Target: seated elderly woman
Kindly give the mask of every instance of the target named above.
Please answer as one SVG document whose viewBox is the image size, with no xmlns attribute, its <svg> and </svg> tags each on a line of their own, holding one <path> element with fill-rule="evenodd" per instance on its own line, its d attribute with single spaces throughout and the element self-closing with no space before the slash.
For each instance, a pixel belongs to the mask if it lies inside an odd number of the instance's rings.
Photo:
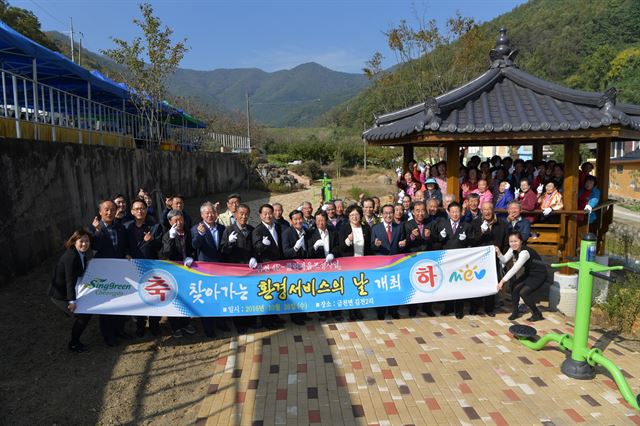
<svg viewBox="0 0 640 426">
<path fill-rule="evenodd" d="M 584 223 L 584 222 L 588 216 L 588 224 L 593 223 L 596 219 L 596 214 L 591 211 L 597 206 L 600 201 L 600 191 L 597 187 L 597 181 L 595 177 L 587 174 L 584 179 L 583 185 L 578 194 L 578 209 L 583 209 L 587 215 L 578 215 L 578 223 Z"/>
<path fill-rule="evenodd" d="M 544 193 L 541 186 L 538 189 L 539 196 L 538 197 L 538 205 L 539 209 L 543 210 L 542 217 L 540 218 L 540 222 L 547 223 L 559 223 L 559 216 L 551 214 L 555 211 L 564 209 L 562 195 L 556 187 L 554 181 L 549 181 L 544 187 Z"/>
</svg>

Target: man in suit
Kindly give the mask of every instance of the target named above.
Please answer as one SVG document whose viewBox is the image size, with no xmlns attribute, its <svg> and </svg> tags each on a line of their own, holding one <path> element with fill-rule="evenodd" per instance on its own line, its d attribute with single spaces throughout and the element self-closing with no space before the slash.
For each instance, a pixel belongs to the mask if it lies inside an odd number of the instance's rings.
<svg viewBox="0 0 640 426">
<path fill-rule="evenodd" d="M 367 224 L 371 229 L 376 224 L 380 223 L 380 218 L 376 217 L 374 213 L 374 200 L 371 198 L 365 198 L 362 203 L 363 216 L 362 221 L 362 225 Z"/>
<path fill-rule="evenodd" d="M 191 237 L 185 229 L 183 212 L 180 210 L 172 209 L 167 216 L 169 228 L 164 234 L 162 240 L 162 247 L 160 253 L 161 258 L 167 260 L 182 262 L 185 266 L 190 267 L 193 261 L 195 254 L 191 242 Z M 173 337 L 181 338 L 185 334 L 192 335 L 196 333 L 196 328 L 190 323 L 190 318 L 184 317 L 168 317 L 173 333 Z"/>
<path fill-rule="evenodd" d="M 162 227 L 154 221 L 148 215 L 148 208 L 146 203 L 143 199 L 137 198 L 132 202 L 130 215 L 135 219 L 127 223 L 125 227 L 128 240 L 129 253 L 133 259 L 158 259 L 158 253 L 162 244 Z M 155 336 L 161 335 L 160 321 L 161 317 L 156 317 L 136 316 L 136 336 L 143 337 L 146 331 L 146 324 L 148 319 L 150 332 Z"/>
<path fill-rule="evenodd" d="M 472 240 L 471 242 L 473 246 L 496 246 L 500 248 L 501 253 L 505 253 L 508 249 L 508 237 L 507 224 L 496 217 L 494 210 L 494 206 L 492 202 L 484 202 L 481 206 L 481 217 L 477 218 L 471 223 L 472 229 Z M 470 314 L 473 315 L 477 314 L 478 308 L 483 303 L 485 313 L 491 317 L 495 317 L 495 295 L 492 295 L 484 297 L 472 299 L 471 304 Z"/>
<path fill-rule="evenodd" d="M 260 218 L 261 222 L 255 227 L 252 233 L 252 243 L 254 251 L 254 255 L 259 262 L 266 262 L 282 260 L 283 258 L 281 232 L 281 228 L 273 221 L 273 207 L 269 204 L 262 204 L 259 209 Z M 261 320 L 264 327 L 271 329 L 279 328 L 285 321 L 276 315 L 262 315 Z"/>
<path fill-rule="evenodd" d="M 312 204 L 308 201 L 302 202 L 301 210 L 303 214 L 303 226 L 305 231 L 310 230 L 315 227 L 315 220 L 313 216 Z"/>
<path fill-rule="evenodd" d="M 227 202 L 226 200 L 227 209 L 224 213 L 220 214 L 217 220 L 219 223 L 226 227 L 228 227 L 235 222 L 235 213 L 239 204 L 241 203 L 241 198 L 239 194 L 234 193 L 227 195 Z"/>
<path fill-rule="evenodd" d="M 522 207 L 519 201 L 514 200 L 509 203 L 507 207 L 508 213 L 506 220 L 508 225 L 507 232 L 518 231 L 522 237 L 524 242 L 527 242 L 531 234 L 531 223 L 527 220 L 521 216 Z"/>
<path fill-rule="evenodd" d="M 284 258 L 289 259 L 303 259 L 308 258 L 309 252 L 306 239 L 307 239 L 304 227 L 305 219 L 302 212 L 298 210 L 292 210 L 289 215 L 291 226 L 285 229 L 282 233 L 282 246 Z M 308 319 L 307 315 L 303 313 L 291 314 L 292 322 L 298 325 L 305 325 L 305 319 Z M 314 227 L 309 230 L 311 233 L 315 228 L 315 219 L 313 220 Z"/>
<path fill-rule="evenodd" d="M 99 216 L 95 217 L 92 223 L 88 228 L 89 232 L 92 236 L 93 242 L 92 246 L 95 251 L 94 258 L 112 258 L 121 259 L 129 257 L 128 241 L 126 232 L 123 226 L 115 221 L 115 216 L 117 208 L 114 202 L 110 200 L 102 200 L 99 205 Z M 128 334 L 124 332 L 124 328 L 126 317 L 114 315 L 100 315 L 99 319 L 100 329 L 106 344 L 114 347 L 117 343 L 117 336 L 127 340 L 131 338 Z"/>
<path fill-rule="evenodd" d="M 326 204 L 327 228 L 331 230 L 338 231 L 344 220 L 343 217 L 338 216 L 336 206 L 336 202 L 331 201 Z"/>
<path fill-rule="evenodd" d="M 282 204 L 278 203 L 273 203 L 273 207 L 274 211 L 273 215 L 274 217 L 274 222 L 279 225 L 282 230 L 287 229 L 290 225 L 290 224 L 283 216 L 283 208 Z"/>
<path fill-rule="evenodd" d="M 255 269 L 257 266 L 257 260 L 253 255 L 253 248 L 251 236 L 254 229 L 248 222 L 250 214 L 250 208 L 245 204 L 238 204 L 235 214 L 235 223 L 224 230 L 221 241 L 221 250 L 224 261 L 229 263 L 248 264 L 250 268 Z M 235 316 L 233 322 L 239 334 L 246 334 L 248 326 L 255 327 L 257 323 L 255 316 Z"/>
<path fill-rule="evenodd" d="M 442 249 L 452 249 L 465 248 L 469 246 L 471 231 L 470 223 L 461 222 L 461 208 L 460 204 L 454 201 L 449 204 L 447 210 L 448 214 L 448 218 L 440 221 L 439 228 L 434 237 L 440 241 L 442 245 Z M 458 300 L 445 302 L 445 308 L 441 315 L 448 315 L 453 311 L 455 311 L 456 318 L 460 319 L 464 317 L 464 298 Z"/>
<path fill-rule="evenodd" d="M 416 201 L 412 206 L 412 217 L 414 218 L 404 223 L 404 230 L 407 237 L 407 247 L 408 251 L 414 253 L 416 252 L 429 251 L 433 249 L 433 242 L 432 231 L 429 225 L 426 221 L 426 207 L 424 202 L 420 201 Z M 431 302 L 427 302 L 422 305 L 423 312 L 432 317 L 435 316 Z M 413 304 L 409 306 L 409 313 L 411 317 L 417 316 L 418 304 Z M 437 211 L 437 200 L 431 199 L 436 202 L 436 213 Z"/>
<path fill-rule="evenodd" d="M 184 227 L 186 230 L 190 230 L 192 225 L 192 220 L 191 218 L 184 209 L 184 198 L 180 195 L 176 195 L 172 197 L 171 205 L 171 209 L 166 209 L 163 219 L 164 232 L 168 231 L 171 226 L 168 220 L 168 213 L 172 210 L 177 210 L 182 212 Z"/>
<path fill-rule="evenodd" d="M 223 255 L 220 248 L 222 236 L 225 229 L 225 226 L 218 222 L 218 216 L 216 208 L 211 202 L 207 201 L 200 206 L 201 221 L 190 229 L 191 241 L 192 246 L 195 251 L 195 258 L 197 261 L 210 262 L 224 262 Z M 201 321 L 206 337 L 215 337 L 215 333 L 214 328 L 216 327 L 223 331 L 230 331 L 223 318 L 201 317 Z"/>
<path fill-rule="evenodd" d="M 327 213 L 323 211 L 318 211 L 315 215 L 315 219 L 316 227 L 308 235 L 307 242 L 307 246 L 309 250 L 308 257 L 315 259 L 324 259 L 328 263 L 332 262 L 340 253 L 340 249 L 337 231 L 329 227 L 329 219 Z M 320 320 L 324 320 L 328 317 L 328 312 L 322 310 L 319 314 Z M 336 320 L 341 320 L 341 311 L 338 310 L 333 312 L 333 315 Z"/>
<path fill-rule="evenodd" d="M 378 255 L 394 255 L 404 252 L 407 244 L 405 236 L 404 227 L 393 220 L 394 207 L 390 204 L 387 204 L 382 207 L 382 221 L 372 227 L 372 232 L 371 243 L 373 252 Z M 388 309 L 389 314 L 395 319 L 399 319 L 398 306 L 390 306 Z M 378 320 L 383 320 L 385 316 L 386 307 L 376 308 Z"/>
</svg>

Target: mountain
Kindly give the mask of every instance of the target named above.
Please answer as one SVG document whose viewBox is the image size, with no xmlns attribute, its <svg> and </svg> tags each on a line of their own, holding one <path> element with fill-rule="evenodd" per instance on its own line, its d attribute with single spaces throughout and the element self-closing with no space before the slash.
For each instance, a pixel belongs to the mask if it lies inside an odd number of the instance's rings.
<svg viewBox="0 0 640 426">
<path fill-rule="evenodd" d="M 199 103 L 218 110 L 240 111 L 244 114 L 246 107 L 246 94 L 249 93 L 252 119 L 272 127 L 297 127 L 309 125 L 331 108 L 351 98 L 368 86 L 369 82 L 363 75 L 337 72 L 312 62 L 300 65 L 290 70 L 283 70 L 269 73 L 256 68 L 236 69 L 218 69 L 210 71 L 202 71 L 179 68 L 168 82 L 168 90 L 173 96 L 190 97 Z M 100 70 L 105 75 L 113 76 L 120 66 L 105 56 L 83 49 L 82 54 L 82 65 L 87 68 Z M 59 51 L 69 56 L 69 38 L 60 32 L 50 31 L 46 35 L 54 41 Z"/>
<path fill-rule="evenodd" d="M 592 91 L 603 91 L 610 87 L 618 88 L 618 101 L 640 103 L 640 0 L 532 0 L 492 20 L 477 26 L 451 43 L 439 47 L 411 62 L 401 65 L 379 77 L 376 83 L 353 98 L 329 111 L 319 121 L 324 124 L 334 124 L 361 129 L 364 122 L 370 126 L 374 115 L 399 109 L 422 102 L 429 96 L 436 96 L 467 82 L 489 68 L 489 50 L 494 47 L 499 27 L 507 28 L 512 47 L 520 51 L 515 62 L 522 69 L 540 78 L 578 89 Z"/>
<path fill-rule="evenodd" d="M 334 106 L 351 98 L 368 86 L 369 82 L 363 75 L 337 72 L 312 62 L 300 65 L 290 70 L 283 70 L 269 73 L 258 69 L 219 69 L 211 71 L 199 71 L 184 69 L 179 69 L 169 81 L 169 87 L 172 92 L 191 97 L 205 104 L 220 106 L 228 110 L 246 110 L 246 94 L 249 94 L 252 117 L 262 123 L 276 127 L 309 125 L 319 116 Z"/>
</svg>

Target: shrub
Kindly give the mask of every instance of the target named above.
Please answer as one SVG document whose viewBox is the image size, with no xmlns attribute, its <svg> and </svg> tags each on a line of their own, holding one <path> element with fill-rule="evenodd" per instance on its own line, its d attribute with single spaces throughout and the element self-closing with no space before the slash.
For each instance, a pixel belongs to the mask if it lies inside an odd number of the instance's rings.
<svg viewBox="0 0 640 426">
<path fill-rule="evenodd" d="M 625 275 L 624 279 L 615 284 L 610 285 L 606 302 L 600 305 L 600 306 L 606 314 L 609 321 L 619 332 L 631 332 L 640 317 L 640 275 L 633 273 L 629 273 Z"/>
<path fill-rule="evenodd" d="M 323 171 L 320 165 L 316 160 L 310 160 L 298 165 L 291 165 L 287 168 L 295 173 L 301 175 L 308 177 L 314 180 L 319 179 L 323 177 Z"/>
<path fill-rule="evenodd" d="M 359 187 L 351 187 L 348 191 L 349 197 L 354 200 L 359 200 L 359 198 L 360 194 L 364 194 L 364 198 L 368 198 L 372 196 L 370 192 Z"/>
</svg>

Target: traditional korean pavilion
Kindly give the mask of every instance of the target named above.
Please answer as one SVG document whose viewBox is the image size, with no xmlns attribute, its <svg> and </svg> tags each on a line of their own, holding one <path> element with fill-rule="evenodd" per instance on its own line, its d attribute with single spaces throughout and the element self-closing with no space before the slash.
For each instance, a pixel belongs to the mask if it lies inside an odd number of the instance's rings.
<svg viewBox="0 0 640 426">
<path fill-rule="evenodd" d="M 503 28 L 490 55 L 490 66 L 486 72 L 469 82 L 437 97 L 428 97 L 423 103 L 376 117 L 374 125 L 363 133 L 363 139 L 371 145 L 403 146 L 404 169 L 413 158 L 415 146 L 444 147 L 447 153 L 447 192 L 459 196 L 459 149 L 465 146 L 494 146 L 531 145 L 534 162 L 541 160 L 543 145 L 564 144 L 564 210 L 560 212 L 560 224 L 534 224 L 532 230 L 538 236 L 528 243 L 544 254 L 556 255 L 560 258 L 575 256 L 580 236 L 589 230 L 598 236 L 598 253 L 604 252 L 604 239 L 613 215 L 613 201 L 608 200 L 611 142 L 627 140 L 640 140 L 640 106 L 616 102 L 616 88 L 611 88 L 603 93 L 579 91 L 540 79 L 518 68 L 515 61 L 518 51 L 510 47 L 507 30 Z M 580 143 L 595 143 L 597 148 L 596 173 L 602 200 L 596 209 L 598 218 L 592 225 L 578 225 L 577 216 L 585 213 L 577 210 L 578 193 L 579 147 Z"/>
</svg>

